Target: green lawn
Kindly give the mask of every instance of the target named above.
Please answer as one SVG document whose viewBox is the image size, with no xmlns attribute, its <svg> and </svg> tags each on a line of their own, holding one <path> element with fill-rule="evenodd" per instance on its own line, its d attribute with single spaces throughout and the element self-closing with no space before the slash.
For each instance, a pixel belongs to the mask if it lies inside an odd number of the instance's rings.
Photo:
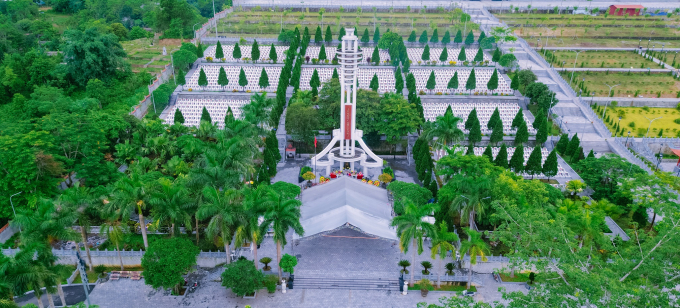
<svg viewBox="0 0 680 308">
<path fill-rule="evenodd" d="M 51 22 L 54 27 L 62 34 L 69 26 L 73 26 L 72 21 L 72 15 L 66 14 L 58 13 L 54 11 L 49 8 L 40 8 L 41 13 L 47 21 Z"/>
<path fill-rule="evenodd" d="M 525 282 L 529 281 L 529 273 L 527 273 L 521 272 L 523 273 L 516 272 L 514 276 L 516 277 L 512 277 L 511 278 L 509 274 L 500 273 L 501 280 L 504 282 Z"/>
<path fill-rule="evenodd" d="M 86 273 L 88 280 L 89 283 L 93 283 L 98 279 L 97 274 L 93 271 L 86 271 Z M 80 273 L 78 273 L 75 278 L 73 282 L 74 284 L 78 284 L 82 283 L 82 281 Z"/>
<path fill-rule="evenodd" d="M 607 84 L 611 86 L 620 85 L 612 89 L 613 97 L 632 97 L 639 96 L 657 98 L 660 91 L 663 98 L 675 98 L 680 90 L 680 82 L 675 80 L 666 73 L 643 73 L 613 72 L 609 73 L 605 72 L 573 72 L 573 77 L 572 87 L 578 93 L 581 86 L 581 82 L 585 79 L 583 86 L 584 92 L 583 96 L 589 96 L 594 92 L 596 97 L 607 97 L 609 93 L 609 88 Z M 571 80 L 572 72 L 560 72 L 560 74 L 568 84 Z"/>
<path fill-rule="evenodd" d="M 130 234 L 128 233 L 124 235 L 124 239 L 120 246 L 121 250 L 137 250 L 144 249 L 142 234 Z M 205 234 L 201 233 L 198 247 L 204 251 L 216 251 L 220 250 L 220 246 L 216 246 L 212 240 L 207 239 Z M 113 251 L 116 247 L 110 241 L 106 240 L 97 248 L 100 250 L 106 250 Z M 149 243 L 159 239 L 169 237 L 169 235 L 161 234 L 148 234 L 148 239 Z M 195 234 L 190 236 L 185 234 L 179 234 L 178 237 L 186 237 L 195 243 Z M 221 251 L 223 251 L 225 247 L 221 246 Z"/>
<path fill-rule="evenodd" d="M 155 42 L 153 46 L 150 45 L 151 41 L 150 39 L 145 38 L 129 41 L 123 41 L 121 43 L 128 56 L 128 60 L 131 65 L 145 65 L 148 63 L 147 71 L 151 73 L 160 73 L 165 65 L 169 64 L 171 59 L 170 53 L 171 54 L 178 50 L 181 45 L 181 40 L 177 39 L 166 39 Z M 144 67 L 134 67 L 131 69 L 135 72 L 141 71 Z M 162 54 L 163 47 L 165 47 L 168 54 L 164 56 Z"/>
<path fill-rule="evenodd" d="M 653 121 L 649 131 L 649 136 L 658 136 L 660 130 L 663 129 L 663 136 L 670 137 L 674 137 L 679 135 L 680 127 L 680 111 L 673 108 L 626 107 L 617 107 L 615 108 L 607 107 L 605 117 L 611 119 L 605 123 L 613 133 L 614 127 L 619 122 L 618 117 L 621 116 L 619 127 L 623 128 L 623 131 L 620 130 L 619 136 L 628 136 L 627 132 L 631 130 L 631 136 L 637 137 L 641 137 L 645 135 L 649 126 L 649 119 L 661 118 Z M 601 107 L 595 110 L 600 118 L 605 108 Z"/>
<path fill-rule="evenodd" d="M 660 65 L 639 55 L 638 53 L 629 51 L 585 51 L 578 54 L 578 58 L 576 58 L 576 52 L 572 51 L 553 51 L 545 50 L 540 53 L 547 61 L 555 57 L 555 64 L 560 67 L 564 67 L 573 68 L 575 63 L 576 67 L 595 68 L 662 68 Z"/>
</svg>

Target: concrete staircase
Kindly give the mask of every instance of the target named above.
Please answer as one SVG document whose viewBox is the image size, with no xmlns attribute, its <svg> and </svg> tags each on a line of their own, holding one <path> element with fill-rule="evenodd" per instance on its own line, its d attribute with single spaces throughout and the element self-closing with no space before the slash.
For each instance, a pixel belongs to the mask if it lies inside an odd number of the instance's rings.
<svg viewBox="0 0 680 308">
<path fill-rule="evenodd" d="M 359 290 L 393 291 L 399 292 L 399 284 L 398 279 L 387 279 L 375 278 L 371 279 L 347 278 L 312 277 L 298 277 L 296 276 L 294 280 L 294 289 L 336 289 Z"/>
</svg>

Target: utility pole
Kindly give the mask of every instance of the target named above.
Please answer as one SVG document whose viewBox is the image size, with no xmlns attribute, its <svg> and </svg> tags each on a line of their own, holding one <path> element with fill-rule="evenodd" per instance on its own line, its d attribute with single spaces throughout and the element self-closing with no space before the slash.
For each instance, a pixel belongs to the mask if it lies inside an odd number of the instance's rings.
<svg viewBox="0 0 680 308">
<path fill-rule="evenodd" d="M 650 120 L 650 119 L 645 116 L 642 117 L 644 117 L 649 121 L 650 121 L 647 132 L 645 135 L 645 137 L 648 137 L 648 134 L 651 127 L 652 122 L 658 119 L 660 119 L 663 117 L 658 117 Z"/>
<path fill-rule="evenodd" d="M 215 11 L 215 5 L 214 0 L 213 1 L 213 17 L 215 29 L 216 37 L 217 40 L 218 38 L 217 23 L 217 19 Z"/>
<path fill-rule="evenodd" d="M 15 219 L 17 218 L 14 206 L 13 207 L 12 197 L 22 193 L 21 191 L 19 192 L 14 194 L 10 196 L 10 201 L 13 211 L 15 218 Z M 21 227 L 19 227 L 20 233 L 22 232 L 21 229 Z"/>
<path fill-rule="evenodd" d="M 574 63 L 574 70 L 572 71 L 572 75 L 570 81 L 570 87 L 571 87 L 573 79 L 575 68 L 579 52 L 580 53 L 584 51 L 576 51 L 576 57 Z"/>
<path fill-rule="evenodd" d="M 76 250 L 76 256 L 78 260 L 77 264 L 80 273 L 81 279 L 83 285 L 87 303 L 87 307 L 90 307 L 91 303 L 90 304 L 89 293 L 89 288 L 88 286 L 89 282 L 87 278 L 87 275 L 85 271 L 85 261 L 81 258 L 80 253 L 80 249 Z"/>
</svg>

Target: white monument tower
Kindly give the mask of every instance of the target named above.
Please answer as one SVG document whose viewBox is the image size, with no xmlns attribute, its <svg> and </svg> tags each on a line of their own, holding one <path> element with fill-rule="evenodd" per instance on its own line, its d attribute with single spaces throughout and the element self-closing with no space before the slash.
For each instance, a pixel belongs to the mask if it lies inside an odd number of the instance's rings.
<svg viewBox="0 0 680 308">
<path fill-rule="evenodd" d="M 356 129 L 356 100 L 358 87 L 357 82 L 358 66 L 361 61 L 362 53 L 358 45 L 358 38 L 354 33 L 354 28 L 345 28 L 346 33 L 343 37 L 341 47 L 336 52 L 340 66 L 339 76 L 341 89 L 340 120 L 340 129 L 333 129 L 333 138 L 326 148 L 317 155 L 313 157 L 311 162 L 312 166 L 326 167 L 326 175 L 330 174 L 331 168 L 335 162 L 344 163 L 349 163 L 351 170 L 355 170 L 354 162 L 359 162 L 363 168 L 363 173 L 366 174 L 366 167 L 372 167 L 379 168 L 383 166 L 383 161 L 368 148 L 362 139 L 363 132 Z M 339 146 L 335 147 L 336 142 Z M 359 147 L 355 146 L 358 142 Z"/>
</svg>

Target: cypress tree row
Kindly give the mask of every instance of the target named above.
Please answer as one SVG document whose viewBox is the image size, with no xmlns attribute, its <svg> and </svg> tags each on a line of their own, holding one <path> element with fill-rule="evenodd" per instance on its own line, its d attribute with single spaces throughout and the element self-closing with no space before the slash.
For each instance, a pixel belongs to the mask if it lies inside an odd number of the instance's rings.
<svg viewBox="0 0 680 308">
<path fill-rule="evenodd" d="M 481 32 L 478 38 L 478 42 L 481 43 L 481 42 L 485 37 L 486 39 L 486 35 L 484 31 L 481 31 Z"/>
<path fill-rule="evenodd" d="M 265 142 L 265 147 L 263 155 L 264 156 L 263 163 L 267 166 L 269 171 L 268 176 L 271 177 L 275 176 L 277 172 L 276 165 L 281 159 L 281 155 L 278 148 L 278 141 L 274 132 L 270 132 L 268 136 L 266 137 Z"/>
<path fill-rule="evenodd" d="M 366 27 L 361 38 L 361 42 L 366 43 L 368 43 L 370 40 L 369 32 L 367 28 Z"/>
<path fill-rule="evenodd" d="M 433 70 L 430 75 L 428 79 L 426 84 L 426 88 L 431 91 L 435 88 L 436 84 L 436 78 Z"/>
<path fill-rule="evenodd" d="M 497 69 L 494 69 L 494 71 L 487 84 L 487 89 L 492 91 L 492 92 L 496 90 L 498 87 L 498 76 Z"/>
<path fill-rule="evenodd" d="M 519 88 L 519 79 L 518 74 L 516 74 L 512 77 L 510 87 L 513 90 L 518 90 Z"/>
<path fill-rule="evenodd" d="M 242 67 L 239 73 L 239 81 L 238 81 L 240 86 L 243 87 L 247 86 L 248 85 L 248 81 L 245 73 L 243 68 Z"/>
<path fill-rule="evenodd" d="M 572 138 L 566 148 L 564 155 L 572 157 L 571 156 L 575 153 L 577 152 L 579 147 L 580 147 L 580 141 L 578 137 L 577 132 Z"/>
<path fill-rule="evenodd" d="M 241 59 L 242 55 L 241 50 L 239 44 L 240 43 L 236 43 L 232 52 L 232 57 L 237 60 L 237 61 Z"/>
<path fill-rule="evenodd" d="M 493 129 L 496 125 L 497 122 L 502 121 L 500 115 L 500 113 L 498 107 L 496 107 L 489 120 L 487 124 L 487 129 Z"/>
<path fill-rule="evenodd" d="M 322 44 L 320 48 L 319 55 L 318 54 L 318 59 L 320 62 L 326 60 L 327 60 L 327 58 L 326 49 L 324 44 Z"/>
<path fill-rule="evenodd" d="M 507 169 L 508 167 L 508 157 L 507 146 L 503 143 L 494 161 L 493 161 L 496 166 L 502 167 Z"/>
<path fill-rule="evenodd" d="M 465 45 L 469 45 L 473 43 L 474 43 L 474 35 L 472 31 L 471 29 L 467 36 L 465 40 Z"/>
<path fill-rule="evenodd" d="M 465 131 L 466 130 L 470 130 L 472 126 L 472 125 L 475 121 L 479 122 L 477 113 L 476 108 L 473 108 L 473 109 L 469 114 L 464 124 Z"/>
<path fill-rule="evenodd" d="M 345 27 L 340 27 L 340 30 L 338 36 L 338 41 L 342 41 L 342 39 L 346 33 Z"/>
<path fill-rule="evenodd" d="M 201 68 L 199 74 L 198 82 L 197 82 L 199 86 L 204 87 L 208 86 L 208 82 L 206 74 L 203 69 L 204 68 Z"/>
<path fill-rule="evenodd" d="M 492 60 L 493 62 L 497 62 L 499 61 L 501 56 L 502 56 L 500 49 L 497 47 L 494 52 L 492 56 Z"/>
<path fill-rule="evenodd" d="M 512 122 L 511 127 L 511 128 L 515 129 L 515 128 L 519 127 L 522 122 L 525 122 L 522 109 L 520 108 L 517 113 Z"/>
<path fill-rule="evenodd" d="M 373 90 L 375 92 L 377 92 L 379 87 L 379 81 L 377 75 L 375 73 L 370 82 L 369 88 Z"/>
<path fill-rule="evenodd" d="M 470 128 L 469 133 L 468 139 L 470 143 L 470 147 L 474 147 L 474 146 L 477 142 L 481 141 L 482 135 L 481 130 L 481 126 L 479 120 L 475 118 L 472 123 Z"/>
<path fill-rule="evenodd" d="M 185 120 L 181 111 L 179 108 L 176 108 L 174 115 L 174 124 L 184 124 L 185 122 Z"/>
<path fill-rule="evenodd" d="M 483 60 L 483 51 L 481 47 L 480 46 L 475 56 L 473 61 L 478 62 L 482 62 Z"/>
<path fill-rule="evenodd" d="M 254 40 L 252 47 L 251 53 L 252 59 L 255 63 L 256 62 L 258 61 L 260 57 L 260 53 L 259 46 L 256 40 Z"/>
<path fill-rule="evenodd" d="M 315 43 L 319 43 L 323 42 L 323 38 L 322 31 L 320 27 L 321 26 L 317 26 L 316 30 L 315 31 L 314 39 Z"/>
<path fill-rule="evenodd" d="M 509 168 L 516 173 L 521 173 L 524 169 L 524 147 L 520 145 L 516 147 L 514 152 L 510 160 L 509 164 Z"/>
<path fill-rule="evenodd" d="M 412 31 L 409 36 L 407 40 L 409 42 L 416 42 L 416 34 L 415 30 L 412 30 Z"/>
<path fill-rule="evenodd" d="M 181 69 L 179 69 L 179 72 L 177 78 L 177 84 L 184 86 L 186 83 L 186 77 L 185 79 L 186 73 Z"/>
<path fill-rule="evenodd" d="M 414 75 L 411 73 L 409 73 L 406 78 L 406 88 L 408 89 L 409 93 L 409 99 L 412 95 L 416 95 L 416 83 Z"/>
<path fill-rule="evenodd" d="M 548 137 L 548 128 L 549 130 L 547 119 L 546 121 L 544 117 L 540 122 L 538 130 L 537 129 L 536 140 L 537 144 L 542 144 L 546 142 Z"/>
<path fill-rule="evenodd" d="M 373 51 L 371 59 L 371 63 L 372 61 L 375 65 L 379 65 L 380 63 L 380 56 L 378 47 L 376 46 Z"/>
<path fill-rule="evenodd" d="M 339 75 L 337 71 L 337 68 L 334 68 L 333 73 L 331 78 L 339 79 Z"/>
<path fill-rule="evenodd" d="M 469 76 L 466 82 L 466 89 L 471 91 L 476 89 L 476 79 L 474 67 L 471 71 Z"/>
<path fill-rule="evenodd" d="M 499 120 L 492 129 L 492 133 L 490 137 L 490 142 L 495 143 L 499 142 L 503 140 L 503 124 L 501 120 Z"/>
<path fill-rule="evenodd" d="M 594 152 L 592 148 L 587 156 L 587 158 L 595 158 Z"/>
<path fill-rule="evenodd" d="M 224 121 L 225 127 L 228 127 L 234 120 L 235 122 L 235 116 L 234 118 L 233 112 L 230 106 L 229 105 L 227 112 L 226 112 Z"/>
<path fill-rule="evenodd" d="M 325 42 L 330 43 L 332 42 L 332 34 L 331 30 L 330 25 L 328 25 L 325 32 Z"/>
<path fill-rule="evenodd" d="M 379 27 L 376 27 L 373 37 L 373 41 L 376 45 L 379 42 L 380 38 L 380 32 Z"/>
</svg>

